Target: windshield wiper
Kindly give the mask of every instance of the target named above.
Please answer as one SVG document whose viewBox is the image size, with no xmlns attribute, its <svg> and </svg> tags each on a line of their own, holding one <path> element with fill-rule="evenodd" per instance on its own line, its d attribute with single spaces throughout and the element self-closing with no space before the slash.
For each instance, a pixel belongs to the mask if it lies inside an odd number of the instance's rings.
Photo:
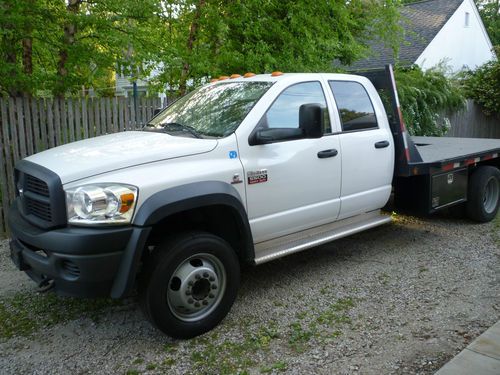
<svg viewBox="0 0 500 375">
<path fill-rule="evenodd" d="M 165 131 L 168 128 L 172 128 L 172 130 L 178 130 L 190 133 L 192 135 L 197 138 L 203 138 L 196 130 L 196 129 L 192 127 L 187 125 L 183 125 L 178 123 L 172 122 L 173 123 L 159 124 Z"/>
</svg>

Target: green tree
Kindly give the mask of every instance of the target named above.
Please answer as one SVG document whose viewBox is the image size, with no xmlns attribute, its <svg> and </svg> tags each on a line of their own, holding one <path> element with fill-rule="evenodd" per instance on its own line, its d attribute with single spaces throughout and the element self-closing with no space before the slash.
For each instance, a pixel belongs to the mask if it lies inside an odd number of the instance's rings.
<svg viewBox="0 0 500 375">
<path fill-rule="evenodd" d="M 160 29 L 158 14 L 161 4 L 159 0 L 101 0 L 96 2 L 77 0 L 5 0 L 0 6 L 0 93 L 11 95 L 30 95 L 45 90 L 57 96 L 61 96 L 81 90 L 82 86 L 94 86 L 102 82 L 109 82 L 109 77 L 119 64 L 138 74 L 146 74 L 142 62 L 147 61 L 159 40 L 155 31 Z"/>
<path fill-rule="evenodd" d="M 412 135 L 427 136 L 440 136 L 445 134 L 449 128 L 449 121 L 443 114 L 447 112 L 452 112 L 462 108 L 464 104 L 465 98 L 459 84 L 456 80 L 448 78 L 440 67 L 433 68 L 425 71 L 421 70 L 419 66 L 415 66 L 405 69 L 397 69 L 395 75 L 398 88 L 398 92 L 404 119 L 409 130 Z"/>
<path fill-rule="evenodd" d="M 162 51 L 163 71 L 157 80 L 158 84 L 166 83 L 172 88 L 184 93 L 187 83 L 195 85 L 208 77 L 249 71 L 266 72 L 281 70 L 288 72 L 307 71 L 332 71 L 332 60 L 337 59 L 344 63 L 349 63 L 367 53 L 367 43 L 373 38 L 379 37 L 396 47 L 399 40 L 398 11 L 399 0 L 354 0 L 350 1 L 300 0 L 233 1 L 229 0 L 187 0 L 166 2 L 165 10 L 162 14 L 162 21 L 168 31 L 168 47 Z"/>
<path fill-rule="evenodd" d="M 497 59 L 496 61 L 491 61 L 479 67 L 474 71 L 462 72 L 462 83 L 467 97 L 471 98 L 482 107 L 483 111 L 486 115 L 500 115 L 500 63 Z M 500 52 L 500 48 L 498 46 L 499 51 L 496 53 Z"/>
<path fill-rule="evenodd" d="M 476 5 L 477 5 L 485 27 L 494 46 L 500 46 L 500 0 L 475 0 Z"/>
</svg>

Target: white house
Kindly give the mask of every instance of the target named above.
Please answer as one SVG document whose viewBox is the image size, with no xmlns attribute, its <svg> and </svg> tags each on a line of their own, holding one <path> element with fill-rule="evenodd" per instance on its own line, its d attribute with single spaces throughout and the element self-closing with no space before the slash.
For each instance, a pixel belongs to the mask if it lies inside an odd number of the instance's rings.
<svg viewBox="0 0 500 375">
<path fill-rule="evenodd" d="M 496 58 L 493 47 L 480 16 L 477 8 L 473 0 L 426 0 L 408 4 L 401 8 L 401 21 L 404 31 L 404 41 L 400 47 L 399 53 L 395 57 L 392 50 L 381 43 L 373 43 L 371 47 L 372 53 L 370 57 L 356 62 L 347 68 L 351 70 L 361 70 L 379 68 L 388 63 L 393 64 L 397 61 L 402 66 L 417 64 L 423 69 L 431 68 L 443 62 L 454 72 L 467 68 L 472 69 Z"/>
</svg>

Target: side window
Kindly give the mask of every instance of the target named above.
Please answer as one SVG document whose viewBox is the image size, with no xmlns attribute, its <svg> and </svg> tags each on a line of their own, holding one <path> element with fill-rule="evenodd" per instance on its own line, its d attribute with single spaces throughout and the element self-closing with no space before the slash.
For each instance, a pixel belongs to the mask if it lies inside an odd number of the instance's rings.
<svg viewBox="0 0 500 375">
<path fill-rule="evenodd" d="M 374 109 L 368 94 L 363 86 L 359 82 L 337 81 L 329 81 L 339 112 L 342 124 L 342 131 L 351 131 L 377 128 L 378 126 Z"/>
<path fill-rule="evenodd" d="M 325 118 L 325 133 L 331 133 L 331 126 L 327 108 L 326 100 L 320 82 L 315 81 L 297 84 L 289 87 L 282 92 L 274 102 L 260 121 L 257 128 L 299 128 L 299 107 L 304 104 L 317 103 L 325 108 L 324 114 Z"/>
</svg>

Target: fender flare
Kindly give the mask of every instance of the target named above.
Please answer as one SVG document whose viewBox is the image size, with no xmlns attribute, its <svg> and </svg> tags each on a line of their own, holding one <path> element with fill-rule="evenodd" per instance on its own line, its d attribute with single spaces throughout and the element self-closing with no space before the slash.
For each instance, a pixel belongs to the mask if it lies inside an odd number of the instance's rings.
<svg viewBox="0 0 500 375">
<path fill-rule="evenodd" d="M 151 228 L 160 221 L 174 214 L 192 209 L 215 205 L 221 205 L 230 207 L 235 215 L 242 240 L 243 247 L 240 254 L 243 260 L 247 262 L 252 262 L 255 256 L 252 235 L 246 211 L 242 203 L 240 195 L 234 187 L 227 183 L 219 181 L 206 181 L 182 185 L 160 191 L 147 198 L 140 206 L 133 220 L 133 225 L 137 228 L 149 229 L 141 235 L 137 234 L 137 246 L 127 246 L 111 291 L 111 297 L 118 298 L 124 296 L 133 286 L 137 270 L 147 238 Z"/>
</svg>

